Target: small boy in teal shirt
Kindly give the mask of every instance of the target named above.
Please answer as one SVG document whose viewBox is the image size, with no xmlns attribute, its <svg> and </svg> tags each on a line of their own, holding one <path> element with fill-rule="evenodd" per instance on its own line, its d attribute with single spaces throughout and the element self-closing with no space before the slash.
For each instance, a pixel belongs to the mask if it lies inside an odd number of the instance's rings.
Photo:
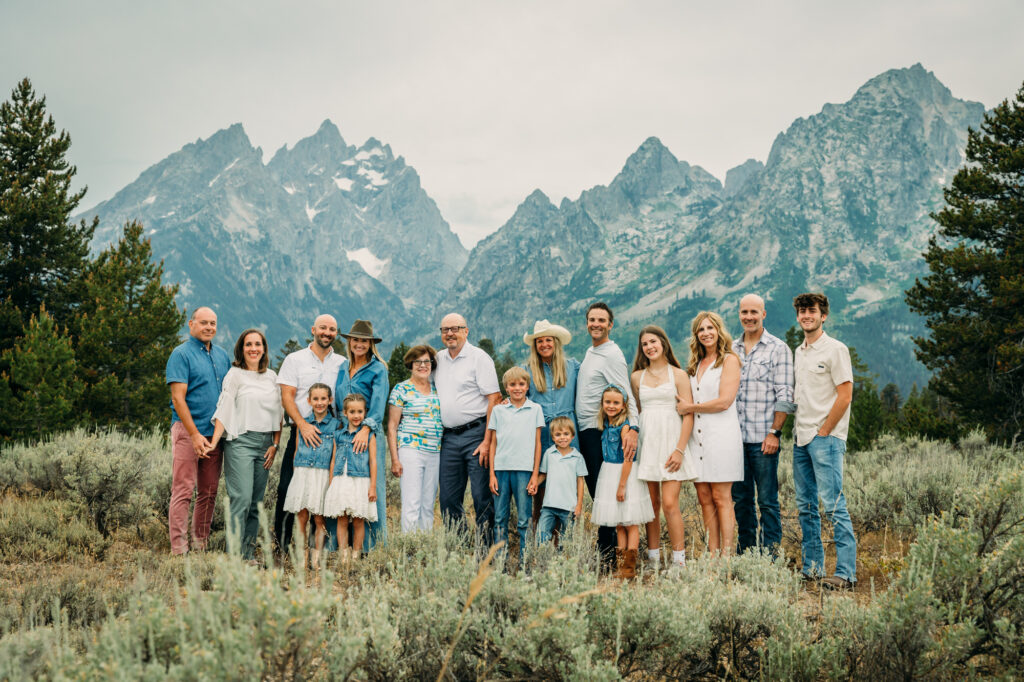
<svg viewBox="0 0 1024 682">
<path fill-rule="evenodd" d="M 541 431 L 545 425 L 542 408 L 525 397 L 529 387 L 529 374 L 522 367 L 513 367 L 505 373 L 502 380 L 509 396 L 509 404 L 499 404 L 493 408 L 487 428 L 496 432 L 491 440 L 489 455 L 490 488 L 495 498 L 495 542 L 507 541 L 512 498 L 515 498 L 519 535 L 519 563 L 522 564 L 523 546 L 527 543 L 532 506 L 529 489 L 535 490 L 541 456 Z"/>
<path fill-rule="evenodd" d="M 570 445 L 576 433 L 573 420 L 565 416 L 553 419 L 549 427 L 554 444 L 542 455 L 537 482 L 533 484 L 529 494 L 534 494 L 539 485 L 546 482 L 546 490 L 538 524 L 538 542 L 543 543 L 552 538 L 555 533 L 566 527 L 571 518 L 579 519 L 582 514 L 583 491 L 587 468 L 581 453 Z"/>
</svg>

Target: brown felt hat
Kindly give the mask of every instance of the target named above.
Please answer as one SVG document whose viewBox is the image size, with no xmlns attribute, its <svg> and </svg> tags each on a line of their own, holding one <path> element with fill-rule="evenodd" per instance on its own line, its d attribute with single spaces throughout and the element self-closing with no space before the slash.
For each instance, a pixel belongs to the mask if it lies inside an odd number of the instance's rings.
<svg viewBox="0 0 1024 682">
<path fill-rule="evenodd" d="M 341 334 L 345 338 L 350 338 L 367 339 L 379 344 L 383 340 L 379 337 L 374 336 L 372 322 L 365 320 L 357 320 L 353 324 L 349 332 Z"/>
</svg>

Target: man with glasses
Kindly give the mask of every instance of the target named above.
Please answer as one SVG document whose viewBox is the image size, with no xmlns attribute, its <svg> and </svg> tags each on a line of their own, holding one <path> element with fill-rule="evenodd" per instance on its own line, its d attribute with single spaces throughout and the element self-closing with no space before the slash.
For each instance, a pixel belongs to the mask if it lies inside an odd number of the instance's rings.
<svg viewBox="0 0 1024 682">
<path fill-rule="evenodd" d="M 490 490 L 487 460 L 492 432 L 486 429 L 492 409 L 501 399 L 498 380 L 493 360 L 486 352 L 468 342 L 468 325 L 460 314 L 452 313 L 444 316 L 440 326 L 441 338 L 446 349 L 438 353 L 434 382 L 440 403 L 443 432 L 439 462 L 439 500 L 443 520 L 462 530 L 466 528 L 463 503 L 467 480 L 470 484 L 476 521 L 477 536 L 484 548 L 490 546 L 492 540 L 494 509 Z"/>
</svg>

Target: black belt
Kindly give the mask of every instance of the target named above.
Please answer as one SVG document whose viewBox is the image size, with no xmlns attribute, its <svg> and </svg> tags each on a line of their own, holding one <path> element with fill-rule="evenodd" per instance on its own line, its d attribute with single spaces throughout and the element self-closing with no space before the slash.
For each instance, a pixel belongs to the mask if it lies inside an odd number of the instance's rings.
<svg viewBox="0 0 1024 682">
<path fill-rule="evenodd" d="M 486 417 L 480 417 L 464 424 L 454 427 L 444 427 L 444 432 L 446 433 L 459 434 L 471 429 L 486 422 Z"/>
</svg>

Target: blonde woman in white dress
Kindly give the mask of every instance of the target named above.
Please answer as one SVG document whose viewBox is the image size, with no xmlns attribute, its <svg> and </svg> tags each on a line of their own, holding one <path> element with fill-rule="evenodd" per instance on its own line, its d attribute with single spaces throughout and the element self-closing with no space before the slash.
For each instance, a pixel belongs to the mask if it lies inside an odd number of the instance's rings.
<svg viewBox="0 0 1024 682">
<path fill-rule="evenodd" d="M 678 362 L 664 330 L 654 324 L 641 329 L 631 377 L 631 387 L 639 412 L 640 425 L 638 478 L 647 484 L 655 515 L 654 520 L 646 524 L 648 563 L 656 571 L 660 566 L 660 511 L 664 512 L 672 553 L 671 571 L 685 566 L 685 535 L 679 500 L 682 481 L 693 480 L 697 475 L 692 456 L 687 449 L 694 422 L 693 415 L 680 416 L 676 411 L 677 396 L 692 402 L 689 378 Z"/>
<path fill-rule="evenodd" d="M 732 483 L 743 479 L 743 451 L 741 431 L 735 401 L 740 381 L 741 360 L 732 349 L 732 340 L 720 316 L 715 313 L 704 311 L 695 316 L 691 326 L 690 355 L 687 368 L 693 396 L 692 402 L 681 396 L 677 402 L 677 410 L 680 415 L 693 415 L 695 419 L 689 445 L 698 473 L 695 486 L 708 536 L 708 550 L 712 555 L 731 554 L 736 524 L 731 491 Z"/>
</svg>

